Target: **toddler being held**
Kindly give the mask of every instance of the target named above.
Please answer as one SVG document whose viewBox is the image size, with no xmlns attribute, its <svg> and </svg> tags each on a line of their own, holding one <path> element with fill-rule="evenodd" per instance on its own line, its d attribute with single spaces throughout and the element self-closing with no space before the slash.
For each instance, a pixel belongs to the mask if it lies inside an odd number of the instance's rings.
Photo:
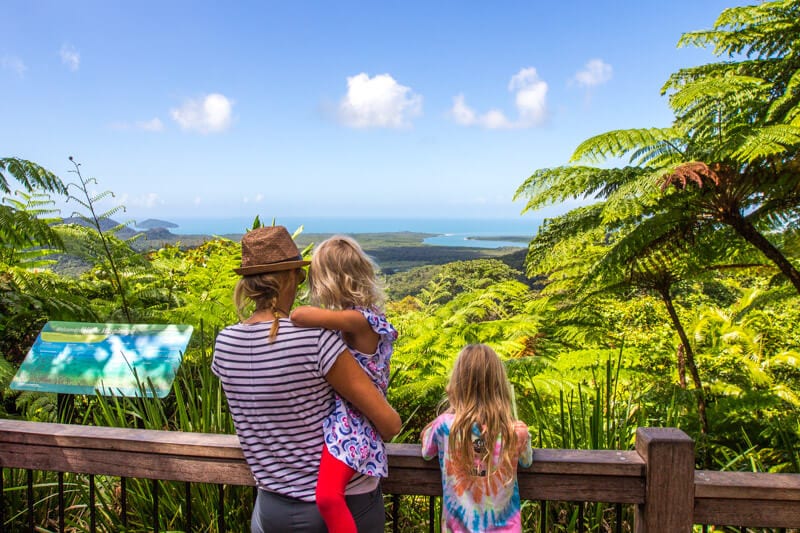
<svg viewBox="0 0 800 533">
<path fill-rule="evenodd" d="M 397 332 L 387 320 L 382 310 L 384 294 L 376 275 L 376 267 L 354 239 L 344 236 L 334 236 L 321 243 L 314 252 L 310 268 L 309 283 L 312 306 L 302 306 L 293 310 L 290 317 L 296 325 L 310 327 L 319 327 L 338 331 L 353 355 L 376 386 L 385 396 L 388 385 L 390 360 Z M 345 488 L 356 472 L 374 477 L 374 487 L 361 487 L 358 491 L 374 489 L 380 477 L 386 477 L 388 473 L 385 446 L 381 437 L 367 418 L 346 401 L 337 395 L 334 410 L 324 423 L 325 446 L 323 446 L 316 492 L 317 505 L 330 533 L 356 533 L 356 526 L 345 500 Z"/>
</svg>

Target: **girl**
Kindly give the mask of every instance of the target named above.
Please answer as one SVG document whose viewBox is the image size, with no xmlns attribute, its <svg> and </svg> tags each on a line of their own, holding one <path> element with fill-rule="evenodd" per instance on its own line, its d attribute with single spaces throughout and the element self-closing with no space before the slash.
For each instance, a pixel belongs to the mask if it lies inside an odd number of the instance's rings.
<svg viewBox="0 0 800 533">
<path fill-rule="evenodd" d="M 442 475 L 443 497 L 442 532 L 521 532 L 520 503 L 516 472 L 518 464 L 528 468 L 532 462 L 532 450 L 529 432 L 524 422 L 514 420 L 512 414 L 512 394 L 503 363 L 491 348 L 481 343 L 465 347 L 458 356 L 446 391 L 450 408 L 422 430 L 422 455 L 426 460 L 438 455 Z"/>
<path fill-rule="evenodd" d="M 388 387 L 390 358 L 397 333 L 381 310 L 384 296 L 376 275 L 376 266 L 354 240 L 344 236 L 334 236 L 321 243 L 314 252 L 310 269 L 309 285 L 312 304 L 321 307 L 304 306 L 296 308 L 291 314 L 292 321 L 299 326 L 320 327 L 338 331 L 350 350 L 384 396 Z M 356 473 L 371 476 L 372 483 L 362 490 L 373 490 L 378 486 L 379 478 L 387 476 L 387 460 L 384 443 L 372 424 L 348 402 L 337 396 L 334 409 L 323 425 L 325 438 L 316 490 L 316 502 L 330 533 L 356 533 L 356 524 L 344 500 L 345 488 Z"/>
</svg>

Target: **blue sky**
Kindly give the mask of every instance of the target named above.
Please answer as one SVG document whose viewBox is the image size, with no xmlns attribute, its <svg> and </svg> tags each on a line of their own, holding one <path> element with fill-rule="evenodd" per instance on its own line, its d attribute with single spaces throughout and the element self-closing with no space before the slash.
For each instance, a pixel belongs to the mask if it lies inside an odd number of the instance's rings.
<svg viewBox="0 0 800 533">
<path fill-rule="evenodd" d="M 709 28 L 723 9 L 737 4 L 732 0 L 506 2 L 420 1 L 354 2 L 48 1 L 6 0 L 0 56 L 1 154 L 35 160 L 70 181 L 70 154 L 80 162 L 84 176 L 99 179 L 99 190 L 112 190 L 134 218 L 256 216 L 519 217 L 524 202 L 511 202 L 515 190 L 535 169 L 566 164 L 573 149 L 584 139 L 611 129 L 668 125 L 672 116 L 659 88 L 675 69 L 714 60 L 709 50 L 675 48 L 682 32 Z"/>
</svg>

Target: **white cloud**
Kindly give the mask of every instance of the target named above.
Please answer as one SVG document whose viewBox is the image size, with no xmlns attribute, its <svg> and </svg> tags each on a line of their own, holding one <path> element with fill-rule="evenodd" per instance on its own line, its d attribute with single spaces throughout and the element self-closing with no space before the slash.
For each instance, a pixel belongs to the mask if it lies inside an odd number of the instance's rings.
<svg viewBox="0 0 800 533">
<path fill-rule="evenodd" d="M 11 71 L 16 73 L 20 78 L 24 77 L 24 74 L 27 69 L 24 63 L 19 57 L 6 55 L 0 58 L 0 67 Z"/>
<path fill-rule="evenodd" d="M 229 128 L 232 120 L 232 113 L 233 101 L 218 93 L 213 93 L 197 99 L 188 100 L 179 108 L 172 109 L 170 113 L 172 118 L 179 124 L 182 129 L 189 131 L 194 131 L 205 134 L 224 131 Z"/>
<path fill-rule="evenodd" d="M 150 120 L 144 121 L 139 121 L 134 124 L 135 128 L 145 131 L 154 132 L 158 132 L 163 131 L 164 127 L 163 122 L 157 117 Z"/>
<path fill-rule="evenodd" d="M 612 78 L 613 69 L 611 65 L 605 62 L 601 59 L 592 59 L 585 65 L 584 69 L 576 73 L 572 81 L 576 84 L 582 87 L 593 87 L 604 83 L 608 81 Z"/>
<path fill-rule="evenodd" d="M 518 123 L 520 127 L 527 127 L 540 124 L 545 120 L 547 113 L 546 102 L 546 98 L 548 87 L 547 83 L 539 79 L 535 68 L 532 67 L 521 70 L 512 78 L 509 85 L 509 91 L 516 91 L 516 105 L 519 112 L 519 119 Z"/>
<path fill-rule="evenodd" d="M 65 42 L 62 46 L 59 52 L 62 63 L 68 67 L 73 72 L 78 70 L 80 66 L 80 53 L 71 45 Z"/>
<path fill-rule="evenodd" d="M 253 196 L 254 197 L 244 196 L 242 197 L 242 201 L 244 204 L 255 203 L 260 203 L 264 200 L 264 196 L 262 193 L 258 193 Z"/>
<path fill-rule="evenodd" d="M 501 110 L 493 109 L 481 115 L 477 113 L 467 105 L 463 93 L 454 97 L 454 104 L 450 111 L 450 115 L 456 123 L 466 126 L 479 126 L 489 129 L 501 129 L 526 128 L 542 124 L 547 117 L 547 110 L 546 97 L 548 89 L 548 84 L 539 78 L 535 68 L 531 67 L 522 69 L 510 79 L 508 90 L 515 93 L 515 105 L 517 109 L 518 116 L 517 120 L 509 120 Z"/>
<path fill-rule="evenodd" d="M 118 206 L 123 206 L 126 208 L 151 208 L 164 205 L 164 201 L 157 193 L 151 192 L 140 195 L 132 196 L 128 193 L 123 193 L 115 196 L 113 203 Z"/>
<path fill-rule="evenodd" d="M 202 204 L 202 198 L 199 196 L 195 196 L 193 203 L 196 206 L 198 206 Z"/>
<path fill-rule="evenodd" d="M 421 114 L 422 106 L 422 96 L 415 94 L 410 88 L 399 84 L 388 74 L 377 75 L 371 78 L 365 72 L 347 78 L 348 91 L 339 104 L 339 116 L 342 123 L 347 126 L 357 128 L 381 127 L 386 128 L 402 128 L 411 126 L 410 119 Z"/>
<path fill-rule="evenodd" d="M 465 102 L 465 98 L 463 94 L 458 94 L 454 99 L 454 104 L 450 112 L 451 116 L 458 124 L 467 125 L 471 125 L 477 123 L 477 118 L 475 113 Z"/>
<path fill-rule="evenodd" d="M 140 130 L 150 132 L 159 132 L 164 130 L 164 123 L 157 117 L 152 119 L 143 121 L 138 121 L 133 123 L 123 122 L 125 121 L 114 122 L 110 124 L 110 128 L 114 130 L 121 131 Z"/>
</svg>

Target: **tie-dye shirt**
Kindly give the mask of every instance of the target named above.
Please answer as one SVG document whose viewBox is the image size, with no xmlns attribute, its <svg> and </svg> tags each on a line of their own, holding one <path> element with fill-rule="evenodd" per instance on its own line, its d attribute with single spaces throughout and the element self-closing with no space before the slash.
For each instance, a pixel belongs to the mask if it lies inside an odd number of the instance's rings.
<svg viewBox="0 0 800 533">
<path fill-rule="evenodd" d="M 513 473 L 513 483 L 503 483 L 510 478 L 508 473 L 497 471 L 487 482 L 486 475 L 487 467 L 477 456 L 473 471 L 469 474 L 455 467 L 449 449 L 449 435 L 454 416 L 451 412 L 439 416 L 424 429 L 421 437 L 423 458 L 428 459 L 438 456 L 442 475 L 443 497 L 442 532 L 462 533 L 491 532 L 521 532 L 520 502 L 515 463 Z M 515 428 L 518 443 L 517 456 L 519 466 L 528 467 L 532 462 L 531 441 L 527 426 L 522 422 L 516 421 Z M 492 462 L 498 465 L 502 446 L 499 435 L 493 449 Z M 473 443 L 477 450 L 483 445 L 480 441 L 480 432 L 477 426 L 473 427 Z"/>
</svg>

